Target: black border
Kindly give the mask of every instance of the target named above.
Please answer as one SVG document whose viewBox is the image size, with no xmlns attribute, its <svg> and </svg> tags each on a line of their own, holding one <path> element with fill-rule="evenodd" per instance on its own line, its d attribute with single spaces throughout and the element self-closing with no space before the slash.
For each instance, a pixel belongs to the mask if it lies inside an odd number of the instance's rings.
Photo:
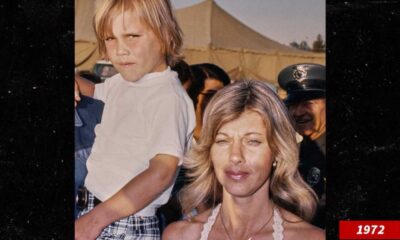
<svg viewBox="0 0 400 240">
<path fill-rule="evenodd" d="M 387 220 L 400 219 L 400 189 L 398 185 L 400 181 L 400 163 L 398 159 L 398 154 L 400 147 L 400 137 L 399 131 L 400 113 L 397 106 L 400 101 L 398 76 L 400 72 L 398 45 L 400 38 L 400 29 L 396 23 L 399 22 L 400 15 L 399 4 L 394 1 L 327 1 L 327 70 L 328 88 L 327 103 L 327 151 L 328 169 L 327 186 L 328 190 L 327 199 L 328 212 L 327 217 L 327 239 L 338 239 L 338 220 Z"/>
<path fill-rule="evenodd" d="M 0 68 L 3 79 L 0 91 L 1 120 L 0 129 L 2 135 L 0 139 L 0 200 L 1 212 L 0 233 L 3 239 L 73 239 L 73 104 L 74 34 L 74 3 L 69 0 L 37 1 L 20 0 L 12 3 L 0 3 L 1 49 L 2 58 Z M 400 8 L 396 1 L 337 1 L 327 0 L 327 26 L 328 124 L 327 128 L 328 190 L 327 239 L 338 239 L 338 221 L 345 219 L 400 219 L 400 202 L 399 198 L 400 166 L 398 155 L 400 147 L 400 136 L 399 132 L 400 112 L 398 108 L 400 67 L 398 58 L 399 29 Z"/>
<path fill-rule="evenodd" d="M 73 101 L 74 49 L 74 2 L 69 0 L 35 1 L 21 0 L 0 3 L 1 49 L 2 62 L 0 66 L 2 79 L 0 94 L 1 110 L 2 114 L 0 128 L 0 199 L 0 233 L 1 239 L 73 239 L 73 143 Z"/>
</svg>

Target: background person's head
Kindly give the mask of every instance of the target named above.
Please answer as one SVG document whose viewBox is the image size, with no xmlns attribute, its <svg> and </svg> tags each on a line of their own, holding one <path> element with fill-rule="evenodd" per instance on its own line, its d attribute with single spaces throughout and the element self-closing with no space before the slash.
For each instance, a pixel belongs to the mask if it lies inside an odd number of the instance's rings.
<svg viewBox="0 0 400 240">
<path fill-rule="evenodd" d="M 222 198 L 222 187 L 216 176 L 215 172 L 219 171 L 213 163 L 219 158 L 223 158 L 222 154 L 216 155 L 211 151 L 216 142 L 216 137 L 221 128 L 239 119 L 246 112 L 256 113 L 265 125 L 265 135 L 271 155 L 270 165 L 276 162 L 276 168 L 266 176 L 269 183 L 270 198 L 278 205 L 306 219 L 310 219 L 313 214 L 316 204 L 316 198 L 311 189 L 306 185 L 297 171 L 298 163 L 298 147 L 293 126 L 284 103 L 280 99 L 265 83 L 257 81 L 238 81 L 218 91 L 207 106 L 204 116 L 204 123 L 201 136 L 197 146 L 193 149 L 185 166 L 189 171 L 189 175 L 195 179 L 184 191 L 182 195 L 182 204 L 184 211 L 188 211 L 206 199 L 211 199 L 211 203 L 215 206 Z M 270 171 L 271 166 L 264 165 L 266 169 L 259 169 L 259 171 Z"/>
<path fill-rule="evenodd" d="M 167 0 L 122 0 L 118 1 L 106 1 L 97 9 L 94 20 L 95 31 L 99 46 L 100 53 L 112 62 L 114 66 L 127 81 L 136 81 L 146 74 L 152 72 L 161 71 L 165 69 L 167 65 L 173 66 L 182 57 L 181 52 L 182 40 L 181 31 L 172 13 L 170 2 Z"/>
<path fill-rule="evenodd" d="M 203 99 L 200 107 L 201 109 L 201 114 L 202 112 L 201 119 L 203 119 L 205 110 L 207 106 L 211 100 L 214 95 L 215 95 L 218 90 L 210 89 L 209 90 L 202 94 L 203 95 Z"/>
<path fill-rule="evenodd" d="M 326 115 L 325 86 L 326 79 L 325 74 L 325 67 L 319 64 L 304 63 L 288 66 L 279 73 L 278 79 L 279 85 L 288 93 L 285 102 L 292 117 L 294 118 L 296 129 L 301 135 L 310 137 L 312 140 L 316 139 L 326 131 Z"/>
<path fill-rule="evenodd" d="M 326 103 L 325 99 L 321 98 L 319 99 L 315 99 L 304 101 L 296 102 L 288 105 L 288 110 L 291 115 L 295 121 L 296 129 L 301 135 L 306 136 L 313 140 L 317 139 L 319 137 L 326 132 Z"/>
<path fill-rule="evenodd" d="M 175 64 L 171 69 L 177 72 L 178 73 L 178 77 L 181 82 L 183 86 L 186 90 L 189 88 L 193 77 L 192 74 L 190 67 L 185 60 L 181 60 Z"/>
<path fill-rule="evenodd" d="M 204 63 L 200 64 L 194 64 L 190 66 L 192 72 L 193 78 L 191 84 L 187 90 L 189 95 L 194 103 L 195 107 L 200 106 L 199 102 L 201 97 L 201 93 L 205 93 L 209 90 L 218 90 L 231 83 L 231 81 L 229 76 L 223 69 L 218 66 L 214 64 L 208 63 Z"/>
<path fill-rule="evenodd" d="M 210 90 L 217 91 L 228 85 L 231 81 L 228 74 L 221 68 L 214 64 L 208 63 L 204 63 L 200 64 L 195 64 L 190 66 L 193 77 L 190 85 L 187 91 L 189 96 L 192 100 L 194 104 L 196 113 L 196 126 L 194 134 L 195 139 L 199 138 L 201 134 L 202 120 L 202 106 L 205 94 Z"/>
<path fill-rule="evenodd" d="M 172 70 L 178 73 L 178 77 L 181 82 L 183 87 L 187 90 L 189 87 L 192 81 L 193 77 L 192 72 L 189 65 L 186 61 L 182 60 L 178 61 L 173 67 L 171 67 Z"/>
</svg>

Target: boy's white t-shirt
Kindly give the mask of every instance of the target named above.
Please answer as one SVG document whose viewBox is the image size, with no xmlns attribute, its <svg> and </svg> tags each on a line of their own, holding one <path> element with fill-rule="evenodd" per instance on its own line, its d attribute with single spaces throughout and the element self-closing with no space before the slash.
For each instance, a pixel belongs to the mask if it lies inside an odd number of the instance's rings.
<svg viewBox="0 0 400 240">
<path fill-rule="evenodd" d="M 119 73 L 103 83 L 95 85 L 94 97 L 101 100 L 105 103 L 101 124 L 97 125 L 95 129 L 96 136 L 92 151 L 87 161 L 88 174 L 85 181 L 85 185 L 89 191 L 102 201 L 107 200 L 132 179 L 147 168 L 151 159 L 158 154 L 166 154 L 178 157 L 180 165 L 184 155 L 190 146 L 193 130 L 195 126 L 195 116 L 193 104 L 179 80 L 176 73 L 168 67 L 165 71 L 147 74 L 136 82 L 125 81 Z M 157 208 L 168 201 L 173 186 L 171 186 L 145 208 L 134 215 L 140 216 L 154 216 Z M 152 188 L 152 183 L 148 183 L 148 187 Z"/>
</svg>

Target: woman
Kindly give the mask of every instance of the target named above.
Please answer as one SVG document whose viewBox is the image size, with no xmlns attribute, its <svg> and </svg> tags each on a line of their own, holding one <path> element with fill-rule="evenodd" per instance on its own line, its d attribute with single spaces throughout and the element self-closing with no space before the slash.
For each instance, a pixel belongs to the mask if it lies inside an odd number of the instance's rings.
<svg viewBox="0 0 400 240">
<path fill-rule="evenodd" d="M 227 239 L 231 240 L 256 239 L 325 239 L 324 231 L 306 222 L 311 219 L 315 211 L 317 198 L 311 188 L 307 186 L 297 171 L 298 163 L 298 147 L 294 130 L 286 109 L 284 105 L 278 97 L 265 83 L 257 81 L 239 81 L 224 88 L 216 93 L 206 108 L 201 138 L 186 162 L 189 177 L 193 180 L 182 190 L 181 199 L 184 212 L 188 212 L 207 199 L 211 199 L 214 207 L 192 218 L 174 223 L 168 226 L 163 235 L 163 239 Z"/>
</svg>

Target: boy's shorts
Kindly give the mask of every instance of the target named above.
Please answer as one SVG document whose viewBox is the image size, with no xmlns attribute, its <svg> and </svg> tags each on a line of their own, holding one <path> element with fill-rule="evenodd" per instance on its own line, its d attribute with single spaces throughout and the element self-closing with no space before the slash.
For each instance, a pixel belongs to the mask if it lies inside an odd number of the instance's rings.
<svg viewBox="0 0 400 240">
<path fill-rule="evenodd" d="M 160 240 L 160 232 L 158 222 L 158 218 L 155 216 L 148 217 L 136 216 L 132 215 L 114 222 L 105 228 L 97 239 L 100 240 L 112 240 L 116 239 L 125 240 Z M 88 192 L 88 204 L 87 208 L 83 209 L 78 216 L 78 218 L 92 210 L 94 207 L 94 195 Z"/>
</svg>

